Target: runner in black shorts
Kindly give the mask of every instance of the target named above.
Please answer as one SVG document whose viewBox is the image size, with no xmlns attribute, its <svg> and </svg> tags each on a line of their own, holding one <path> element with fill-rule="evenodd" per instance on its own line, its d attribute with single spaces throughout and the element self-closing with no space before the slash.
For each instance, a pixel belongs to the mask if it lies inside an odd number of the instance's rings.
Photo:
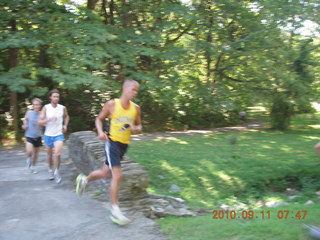
<svg viewBox="0 0 320 240">
<path fill-rule="evenodd" d="M 109 168 L 112 168 L 116 166 L 121 166 L 121 161 L 128 148 L 128 144 L 124 144 L 120 142 L 112 141 L 110 138 L 105 144 L 105 149 L 106 157 L 105 164 L 109 166 Z"/>
<path fill-rule="evenodd" d="M 35 138 L 27 137 L 26 136 L 27 142 L 28 142 L 32 144 L 35 148 L 41 147 L 43 145 L 42 142 L 42 137 Z"/>
<path fill-rule="evenodd" d="M 121 97 L 110 101 L 106 102 L 102 110 L 97 117 L 95 122 L 99 139 L 106 141 L 105 148 L 106 156 L 106 160 L 101 169 L 93 171 L 87 176 L 81 174 L 77 177 L 76 184 L 76 191 L 79 196 L 83 193 L 88 182 L 107 177 L 111 172 L 112 176 L 110 187 L 111 209 L 111 215 L 110 217 L 113 222 L 123 225 L 131 221 L 123 215 L 119 207 L 118 198 L 119 187 L 122 177 L 121 160 L 127 149 L 130 142 L 131 133 L 139 133 L 142 129 L 140 113 L 140 107 L 131 101 L 137 94 L 139 89 L 139 84 L 133 80 L 126 80 L 123 85 Z M 109 130 L 107 135 L 103 130 L 103 122 L 105 118 L 109 118 Z"/>
<path fill-rule="evenodd" d="M 40 115 L 41 105 L 42 107 L 42 102 L 39 98 L 34 98 L 32 101 L 33 110 L 28 110 L 25 115 L 23 122 L 22 128 L 25 130 L 26 144 L 26 149 L 27 157 L 26 161 L 27 167 L 31 173 L 36 173 L 35 169 L 34 168 L 36 164 L 38 158 L 38 154 L 39 150 L 42 145 L 42 141 L 41 137 L 42 133 L 42 127 L 38 125 L 38 119 Z"/>
</svg>

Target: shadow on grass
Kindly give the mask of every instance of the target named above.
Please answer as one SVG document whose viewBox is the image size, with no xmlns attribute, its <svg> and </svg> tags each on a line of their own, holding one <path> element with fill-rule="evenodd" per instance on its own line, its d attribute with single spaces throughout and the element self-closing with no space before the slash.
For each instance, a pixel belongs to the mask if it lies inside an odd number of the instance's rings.
<svg viewBox="0 0 320 240">
<path fill-rule="evenodd" d="M 263 197 L 269 191 L 283 192 L 289 187 L 299 190 L 307 187 L 315 189 L 320 185 L 315 183 L 320 181 L 319 161 L 312 147 L 317 142 L 315 131 L 292 130 L 288 132 L 272 132 L 268 131 L 260 132 L 237 133 L 237 142 L 230 145 L 230 139 L 236 134 L 226 133 L 221 133 L 198 136 L 175 137 L 134 144 L 129 153 L 131 158 L 143 164 L 150 173 L 150 189 L 158 193 L 169 194 L 184 198 L 192 205 L 211 207 L 221 200 L 230 201 L 238 199 L 247 201 Z M 182 190 L 178 193 L 170 193 L 169 189 L 172 184 L 178 185 Z"/>
</svg>

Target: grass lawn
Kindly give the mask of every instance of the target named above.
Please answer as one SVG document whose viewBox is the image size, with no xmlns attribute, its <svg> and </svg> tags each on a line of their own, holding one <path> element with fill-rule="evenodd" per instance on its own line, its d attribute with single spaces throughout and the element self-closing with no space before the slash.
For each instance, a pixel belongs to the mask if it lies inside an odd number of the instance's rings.
<svg viewBox="0 0 320 240">
<path fill-rule="evenodd" d="M 149 191 L 184 198 L 189 206 L 217 210 L 221 204 L 226 204 L 236 208 L 239 218 L 231 219 L 212 219 L 213 214 L 199 217 L 185 218 L 167 217 L 158 221 L 163 231 L 167 234 L 169 239 L 308 239 L 306 232 L 302 225 L 304 223 L 320 225 L 320 203 L 315 192 L 320 190 L 320 160 L 314 151 L 313 147 L 320 139 L 320 115 L 302 115 L 293 118 L 291 130 L 284 132 L 279 132 L 264 130 L 247 132 L 227 133 L 166 138 L 132 143 L 128 154 L 131 158 L 145 166 L 150 175 L 150 184 Z M 273 201 L 277 202 L 286 201 L 288 205 L 276 208 L 260 208 L 259 201 L 269 202 Z M 298 198 L 294 200 L 288 200 L 288 196 L 285 192 L 287 188 L 295 189 Z M 249 211 L 255 211 L 254 219 L 242 219 L 241 214 L 244 210 Z M 173 183 L 181 188 L 180 193 L 172 193 L 168 190 Z M 295 214 L 300 211 L 307 211 L 307 216 L 303 219 L 295 219 Z M 290 215 L 280 220 L 277 215 L 279 211 L 289 211 Z M 259 215 L 261 211 L 270 211 L 270 217 L 262 220 Z M 313 200 L 315 204 L 307 206 L 303 204 L 308 200 Z"/>
</svg>

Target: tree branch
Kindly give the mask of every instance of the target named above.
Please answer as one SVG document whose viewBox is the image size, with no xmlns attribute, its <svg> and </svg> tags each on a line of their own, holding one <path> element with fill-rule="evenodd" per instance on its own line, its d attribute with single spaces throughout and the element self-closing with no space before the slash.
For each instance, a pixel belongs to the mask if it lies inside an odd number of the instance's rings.
<svg viewBox="0 0 320 240">
<path fill-rule="evenodd" d="M 182 32 L 181 31 L 177 37 L 171 40 L 169 39 L 167 40 L 165 45 L 172 43 L 180 39 L 185 33 L 189 31 L 193 24 L 192 22 L 191 24 L 189 24 Z"/>
</svg>

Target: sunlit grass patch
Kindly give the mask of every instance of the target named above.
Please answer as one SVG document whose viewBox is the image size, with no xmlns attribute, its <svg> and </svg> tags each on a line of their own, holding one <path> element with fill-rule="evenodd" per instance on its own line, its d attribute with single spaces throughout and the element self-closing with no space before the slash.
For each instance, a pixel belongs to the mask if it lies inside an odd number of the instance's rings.
<svg viewBox="0 0 320 240">
<path fill-rule="evenodd" d="M 187 136 L 143 142 L 133 142 L 129 152 L 129 156 L 143 165 L 149 173 L 150 181 L 150 190 L 154 192 L 183 198 L 190 207 L 217 209 L 222 204 L 226 204 L 232 207 L 258 211 L 262 209 L 260 202 L 271 203 L 289 202 L 279 210 L 290 210 L 295 211 L 307 209 L 310 213 L 305 220 L 288 219 L 284 220 L 274 219 L 265 220 L 255 219 L 248 221 L 243 219 L 214 221 L 207 216 L 192 218 L 166 218 L 159 221 L 163 230 L 168 233 L 170 239 L 304 239 L 308 239 L 306 232 L 302 225 L 304 223 L 320 225 L 319 200 L 315 192 L 320 190 L 320 160 L 313 148 L 320 139 L 320 129 L 308 126 L 320 122 L 319 116 L 298 116 L 292 120 L 294 124 L 290 130 L 284 132 L 263 130 L 254 132 L 228 132 L 213 134 Z M 288 194 L 284 192 L 289 188 L 293 189 L 298 197 L 294 200 L 288 200 Z M 173 183 L 181 188 L 179 192 L 170 192 L 170 187 Z M 307 206 L 303 204 L 309 200 L 315 201 L 315 205 Z"/>
<path fill-rule="evenodd" d="M 197 198 L 209 203 L 209 207 L 214 206 L 219 198 L 227 198 L 235 194 L 244 196 L 252 190 L 263 193 L 268 186 L 270 180 L 283 178 L 287 176 L 308 174 L 317 178 L 319 174 L 314 167 L 317 162 L 317 157 L 313 149 L 316 140 L 299 134 L 290 134 L 267 132 L 259 133 L 237 133 L 237 141 L 234 146 L 229 143 L 230 138 L 235 133 L 221 133 L 208 136 L 193 136 L 177 137 L 181 140 L 165 139 L 147 142 L 133 142 L 129 154 L 135 160 L 143 164 L 150 173 L 150 183 L 153 190 L 165 194 L 170 194 L 169 189 L 171 184 L 175 184 L 181 187 L 181 192 L 175 194 L 180 197 L 185 197 L 188 202 L 198 205 Z"/>
<path fill-rule="evenodd" d="M 253 239 L 251 240 L 259 239 L 304 240 L 310 239 L 307 231 L 303 224 L 313 224 L 316 222 L 320 223 L 318 217 L 320 213 L 319 208 L 319 204 L 307 206 L 296 204 L 295 205 L 279 208 L 264 208 L 257 210 L 247 210 L 237 211 L 236 218 L 227 218 L 225 213 L 224 218 L 212 219 L 214 214 L 199 217 L 189 218 L 168 217 L 157 221 L 160 225 L 163 231 L 173 240 L 187 239 L 191 240 L 222 239 L 237 239 L 242 240 Z M 245 219 L 242 217 L 248 217 Z"/>
</svg>

